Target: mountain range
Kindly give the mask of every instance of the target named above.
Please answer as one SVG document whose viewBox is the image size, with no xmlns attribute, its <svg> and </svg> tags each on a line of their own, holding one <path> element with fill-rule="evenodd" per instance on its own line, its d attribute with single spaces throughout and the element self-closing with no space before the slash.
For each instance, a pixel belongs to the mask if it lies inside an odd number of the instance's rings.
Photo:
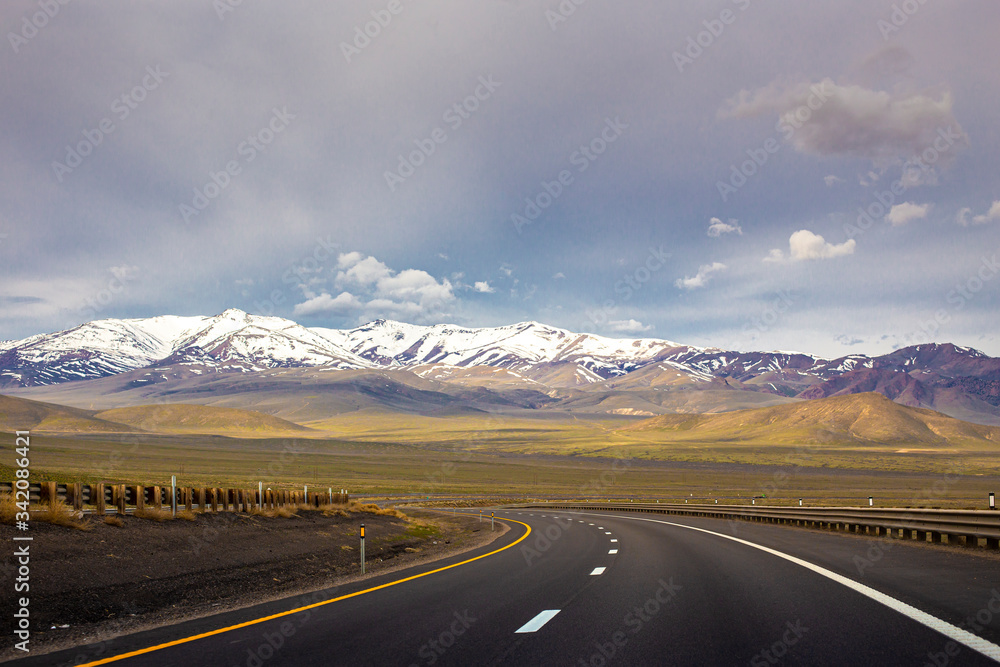
<svg viewBox="0 0 1000 667">
<path fill-rule="evenodd" d="M 188 402 L 254 409 L 284 417 L 315 417 L 370 408 L 423 413 L 446 413 L 465 410 L 559 412 L 651 416 L 663 414 L 722 412 L 740 408 L 773 406 L 804 400 L 875 391 L 902 405 L 933 409 L 961 419 L 984 424 L 1000 424 L 1000 361 L 973 349 L 945 343 L 912 346 L 879 356 L 852 355 L 832 360 L 795 352 L 742 352 L 692 346 L 661 339 L 614 339 L 528 322 L 492 328 L 466 328 L 453 325 L 418 326 L 380 319 L 350 330 L 307 328 L 285 318 L 256 316 L 233 308 L 213 317 L 164 316 L 142 319 L 104 319 L 63 331 L 0 343 L 0 388 L 1 392 L 86 408 L 110 408 L 154 402 Z"/>
</svg>

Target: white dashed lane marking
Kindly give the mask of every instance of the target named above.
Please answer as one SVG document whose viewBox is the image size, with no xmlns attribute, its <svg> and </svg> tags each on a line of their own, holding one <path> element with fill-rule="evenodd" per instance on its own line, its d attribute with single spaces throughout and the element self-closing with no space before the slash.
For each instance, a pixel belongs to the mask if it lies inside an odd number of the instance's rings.
<svg viewBox="0 0 1000 667">
<path fill-rule="evenodd" d="M 589 574 L 592 576 L 600 575 L 603 574 L 606 568 L 604 567 L 597 567 Z"/>
<path fill-rule="evenodd" d="M 515 633 L 532 633 L 537 631 L 542 627 L 556 615 L 561 611 L 557 609 L 555 610 L 546 610 L 541 612 L 528 622 L 518 629 Z"/>
<path fill-rule="evenodd" d="M 608 551 L 609 555 L 613 555 L 618 553 L 618 549 L 612 549 Z"/>
</svg>

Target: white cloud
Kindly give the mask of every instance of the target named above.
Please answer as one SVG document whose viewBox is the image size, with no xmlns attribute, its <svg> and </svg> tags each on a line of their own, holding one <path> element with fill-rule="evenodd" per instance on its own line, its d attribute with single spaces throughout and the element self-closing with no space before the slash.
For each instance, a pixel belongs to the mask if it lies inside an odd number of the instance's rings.
<svg viewBox="0 0 1000 667">
<path fill-rule="evenodd" d="M 702 265 L 695 276 L 682 278 L 675 281 L 675 286 L 681 289 L 685 289 L 689 290 L 704 287 L 706 286 L 712 274 L 727 269 L 726 265 L 718 262 L 708 265 Z"/>
<path fill-rule="evenodd" d="M 893 206 L 885 217 L 888 222 L 893 226 L 900 226 L 912 221 L 925 218 L 930 208 L 930 204 L 924 204 L 920 205 L 909 202 L 904 202 Z"/>
<path fill-rule="evenodd" d="M 348 253 L 343 253 L 338 256 L 337 269 L 348 269 L 364 259 L 364 255 L 356 251 Z"/>
<path fill-rule="evenodd" d="M 731 218 L 727 223 L 716 217 L 711 218 L 707 234 L 710 237 L 717 238 L 724 234 L 735 233 L 742 236 L 743 232 L 737 220 Z"/>
<path fill-rule="evenodd" d="M 613 332 L 618 333 L 638 333 L 648 331 L 654 328 L 650 325 L 644 325 L 640 322 L 634 319 L 616 320 L 608 322 L 607 328 Z"/>
<path fill-rule="evenodd" d="M 719 113 L 721 117 L 742 118 L 778 113 L 778 126 L 787 140 L 800 152 L 818 155 L 852 155 L 880 162 L 918 155 L 941 139 L 946 150 L 938 149 L 943 158 L 950 158 L 959 148 L 953 144 L 968 144 L 968 139 L 952 112 L 953 99 L 949 91 L 936 96 L 930 94 L 875 90 L 856 85 L 840 85 L 827 78 L 817 83 L 805 81 L 789 86 L 774 84 L 752 91 L 744 90 L 731 99 Z"/>
<path fill-rule="evenodd" d="M 841 244 L 833 244 L 826 242 L 823 237 L 808 230 L 798 230 L 791 235 L 789 241 L 789 260 L 797 261 L 834 258 L 853 254 L 857 244 L 853 238 Z M 764 258 L 764 262 L 777 262 L 784 261 L 786 255 L 779 249 L 772 249 L 768 256 Z"/>
<path fill-rule="evenodd" d="M 835 175 L 826 175 L 823 180 L 827 187 L 832 187 L 836 184 L 845 182 L 845 180 Z"/>
<path fill-rule="evenodd" d="M 381 318 L 403 319 L 410 322 L 421 323 L 435 321 L 449 314 L 448 310 L 455 301 L 454 286 L 448 279 L 438 280 L 424 270 L 408 269 L 397 272 L 375 258 L 354 252 L 339 255 L 337 266 L 339 271 L 334 282 L 341 289 L 350 286 L 353 291 L 344 290 L 336 297 L 325 291 L 316 295 L 305 285 L 300 285 L 307 300 L 294 306 L 294 314 L 303 316 L 356 314 L 367 319 Z"/>
<path fill-rule="evenodd" d="M 558 272 L 551 277 L 556 280 L 565 279 L 566 277 L 562 272 Z"/>
<path fill-rule="evenodd" d="M 340 255 L 338 259 L 338 268 L 345 269 L 340 271 L 335 279 L 338 286 L 347 285 L 368 286 L 376 284 L 381 280 L 390 277 L 392 272 L 388 266 L 373 257 L 362 258 L 361 253 L 354 252 Z"/>
<path fill-rule="evenodd" d="M 970 222 L 969 217 L 971 213 L 971 209 L 967 207 L 961 209 L 956 216 L 956 222 L 964 227 L 970 224 L 980 225 L 995 221 L 1000 221 L 1000 199 L 993 202 L 986 214 L 973 216 Z"/>
<path fill-rule="evenodd" d="M 784 261 L 785 257 L 783 251 L 779 249 L 772 249 L 769 253 L 764 259 L 763 262 L 775 263 Z"/>
<path fill-rule="evenodd" d="M 488 281 L 478 281 L 474 283 L 474 288 L 476 292 L 485 293 L 495 293 L 495 288 L 491 287 Z"/>
<path fill-rule="evenodd" d="M 317 296 L 295 305 L 292 315 L 299 316 L 310 316 L 347 313 L 361 309 L 364 305 L 355 296 L 348 292 L 342 292 L 336 298 L 325 292 Z"/>
</svg>

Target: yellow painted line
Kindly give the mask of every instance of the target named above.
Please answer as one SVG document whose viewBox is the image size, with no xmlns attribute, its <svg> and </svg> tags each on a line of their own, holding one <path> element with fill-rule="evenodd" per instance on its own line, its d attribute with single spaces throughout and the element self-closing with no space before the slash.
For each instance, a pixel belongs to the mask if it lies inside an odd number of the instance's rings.
<svg viewBox="0 0 1000 667">
<path fill-rule="evenodd" d="M 499 553 L 516 545 L 527 538 L 532 529 L 525 523 L 508 518 L 504 518 L 499 520 L 510 521 L 525 526 L 526 532 L 521 538 L 504 547 L 470 559 L 370 588 L 309 605 L 207 632 L 91 662 L 78 666 L 87 667 L 107 664 L 128 658 L 146 654 L 216 635 L 243 628 L 320 607 L 332 603 L 390 587 L 476 561 Z"/>
</svg>

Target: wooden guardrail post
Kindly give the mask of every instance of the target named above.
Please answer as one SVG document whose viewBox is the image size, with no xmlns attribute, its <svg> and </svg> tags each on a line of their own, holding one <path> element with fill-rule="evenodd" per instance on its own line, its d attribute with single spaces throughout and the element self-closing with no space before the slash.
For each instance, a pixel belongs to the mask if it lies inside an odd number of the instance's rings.
<svg viewBox="0 0 1000 667">
<path fill-rule="evenodd" d="M 152 506 L 153 504 L 154 509 L 158 511 L 162 509 L 162 487 L 156 484 L 153 488 Z"/>
<path fill-rule="evenodd" d="M 194 489 L 191 487 L 185 487 L 186 505 L 186 509 L 189 511 L 193 511 L 194 507 Z"/>
<path fill-rule="evenodd" d="M 83 509 L 83 483 L 74 483 L 70 485 L 67 485 L 67 501 L 73 508 L 73 509 L 78 511 Z"/>
<path fill-rule="evenodd" d="M 106 511 L 106 505 L 105 484 L 97 484 L 92 486 L 92 496 L 97 513 L 103 515 Z"/>
<path fill-rule="evenodd" d="M 208 512 L 207 505 L 207 493 L 205 487 L 199 487 L 197 493 L 198 491 L 198 501 L 199 511 L 203 513 Z"/>
<path fill-rule="evenodd" d="M 40 484 L 40 503 L 49 505 L 49 507 L 54 507 L 58 499 L 57 488 L 57 484 L 54 482 L 45 482 Z"/>
<path fill-rule="evenodd" d="M 136 510 L 140 511 L 145 509 L 145 501 L 146 487 L 137 484 L 134 488 L 135 504 Z"/>
<path fill-rule="evenodd" d="M 122 515 L 126 514 L 126 484 L 120 484 L 114 487 L 117 493 L 116 503 L 115 501 L 118 514 Z"/>
</svg>

